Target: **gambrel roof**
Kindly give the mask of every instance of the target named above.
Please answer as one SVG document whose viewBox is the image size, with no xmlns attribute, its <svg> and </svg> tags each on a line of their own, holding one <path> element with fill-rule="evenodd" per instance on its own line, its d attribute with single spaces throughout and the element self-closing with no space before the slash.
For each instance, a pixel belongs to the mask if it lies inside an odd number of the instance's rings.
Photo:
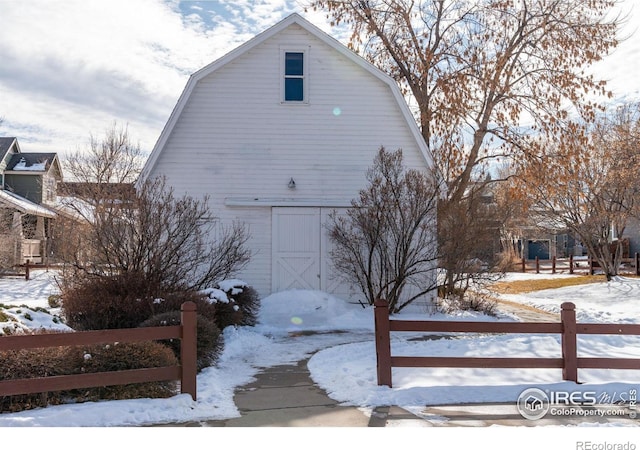
<svg viewBox="0 0 640 450">
<path fill-rule="evenodd" d="M 399 107 L 424 158 L 427 165 L 432 166 L 432 158 L 415 119 L 408 106 L 395 80 L 329 35 L 296 13 L 295 13 L 215 61 L 192 74 L 157 141 L 144 167 L 138 182 L 143 182 L 152 171 L 160 154 L 172 132 L 197 83 L 220 68 L 228 64 L 292 25 L 298 25 L 307 32 L 327 45 L 387 85 Z"/>
</svg>

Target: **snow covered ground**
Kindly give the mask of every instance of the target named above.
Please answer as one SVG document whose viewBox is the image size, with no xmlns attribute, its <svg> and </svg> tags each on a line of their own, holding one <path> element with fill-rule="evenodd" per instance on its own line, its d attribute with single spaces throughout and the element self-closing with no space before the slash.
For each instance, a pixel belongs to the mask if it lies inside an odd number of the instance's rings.
<svg viewBox="0 0 640 450">
<path fill-rule="evenodd" d="M 394 388 L 377 386 L 373 337 L 373 312 L 318 291 L 288 291 L 263 298 L 258 325 L 254 327 L 229 328 L 224 331 L 225 350 L 217 366 L 203 370 L 198 377 L 198 400 L 194 403 L 187 394 L 167 399 L 145 399 L 62 405 L 17 413 L 0 415 L 0 427 L 111 427 L 232 418 L 240 415 L 233 401 L 234 389 L 250 382 L 261 367 L 292 363 L 308 357 L 312 379 L 336 400 L 345 404 L 358 406 L 368 413 L 377 405 L 398 405 L 419 415 L 426 405 L 486 402 L 515 402 L 523 390 L 533 387 L 549 390 L 594 391 L 601 393 L 628 392 L 640 386 L 640 371 L 580 370 L 581 385 L 562 381 L 560 369 L 393 369 Z M 574 301 L 579 322 L 640 323 L 640 279 L 619 278 L 609 283 L 600 283 L 536 292 L 524 295 L 504 295 L 505 299 L 557 312 L 562 302 Z M 392 354 L 431 356 L 511 356 L 560 357 L 559 335 L 535 335 L 460 336 L 455 339 L 413 341 L 407 333 L 393 333 Z M 0 304 L 17 306 L 4 311 L 32 327 L 65 327 L 51 315 L 30 312 L 28 308 L 47 307 L 47 297 L 56 291 L 52 272 L 34 272 L 33 280 L 0 279 Z M 579 337 L 579 356 L 640 358 L 640 339 L 635 337 L 606 336 Z M 414 311 L 400 314 L 399 318 L 416 318 L 436 320 L 516 320 L 510 316 L 489 317 L 471 313 L 448 316 Z M 510 278 L 543 277 L 539 274 L 515 274 Z M 25 311 L 29 313 L 32 321 L 24 320 Z M 14 322 L 0 323 L 0 329 Z M 328 333 L 340 329 L 347 333 Z"/>
</svg>

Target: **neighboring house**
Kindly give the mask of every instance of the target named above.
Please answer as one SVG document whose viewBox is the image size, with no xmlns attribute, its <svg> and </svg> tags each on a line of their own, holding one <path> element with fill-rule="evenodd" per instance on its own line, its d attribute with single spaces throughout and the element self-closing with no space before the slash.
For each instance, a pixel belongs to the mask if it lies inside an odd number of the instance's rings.
<svg viewBox="0 0 640 450">
<path fill-rule="evenodd" d="M 93 226 L 95 222 L 95 208 L 97 202 L 104 203 L 118 204 L 133 198 L 135 191 L 133 183 L 104 183 L 70 182 L 66 181 L 58 184 L 58 203 L 56 210 L 58 217 L 53 232 L 54 243 L 52 251 L 58 261 L 71 262 L 82 265 L 89 265 L 95 262 L 96 255 L 92 253 L 95 248 L 87 239 L 91 239 Z"/>
<path fill-rule="evenodd" d="M 46 262 L 48 253 L 51 222 L 56 216 L 54 208 L 56 201 L 56 184 L 62 180 L 62 174 L 56 153 L 22 153 L 16 137 L 0 137 L 0 218 L 0 245 L 5 265 L 7 261 L 13 264 L 24 263 L 27 259 L 34 263 Z"/>
<path fill-rule="evenodd" d="M 150 177 L 163 176 L 178 195 L 186 193 L 199 199 L 208 194 L 212 211 L 222 222 L 241 221 L 249 226 L 252 261 L 239 277 L 251 284 L 263 295 L 290 289 L 315 289 L 349 298 L 352 289 L 337 281 L 329 256 L 331 246 L 325 227 L 328 214 L 335 210 L 343 212 L 366 184 L 365 175 L 381 145 L 391 151 L 402 147 L 405 166 L 427 171 L 432 165 L 432 160 L 414 118 L 394 80 L 298 15 L 294 14 L 191 76 L 144 168 L 141 182 Z"/>
<path fill-rule="evenodd" d="M 638 219 L 633 217 L 628 219 L 627 225 L 624 233 L 622 237 L 628 239 L 629 244 L 629 248 L 628 252 L 630 257 L 635 257 L 635 253 L 640 253 L 640 219 Z"/>
</svg>

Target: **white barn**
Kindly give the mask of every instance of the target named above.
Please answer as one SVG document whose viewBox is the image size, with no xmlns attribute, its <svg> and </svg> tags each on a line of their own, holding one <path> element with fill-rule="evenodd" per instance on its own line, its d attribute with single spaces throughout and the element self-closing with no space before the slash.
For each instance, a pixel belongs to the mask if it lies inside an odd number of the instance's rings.
<svg viewBox="0 0 640 450">
<path fill-rule="evenodd" d="M 250 264 L 237 276 L 255 287 L 262 296 L 288 289 L 314 289 L 347 298 L 354 292 L 335 278 L 328 254 L 330 243 L 323 225 L 330 211 L 347 207 L 365 185 L 365 175 L 381 145 L 391 151 L 402 147 L 406 167 L 426 170 L 433 163 L 415 120 L 394 80 L 297 14 L 294 14 L 192 75 L 145 165 L 141 179 L 163 175 L 178 194 L 187 193 L 197 199 L 209 194 L 211 209 L 222 222 L 241 221 L 248 225 L 251 236 L 249 244 L 253 254 Z"/>
</svg>

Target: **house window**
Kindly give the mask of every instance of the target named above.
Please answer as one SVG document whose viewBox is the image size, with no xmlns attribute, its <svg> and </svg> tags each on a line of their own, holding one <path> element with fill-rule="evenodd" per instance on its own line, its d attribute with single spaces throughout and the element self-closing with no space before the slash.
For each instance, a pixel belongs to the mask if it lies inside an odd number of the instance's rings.
<svg viewBox="0 0 640 450">
<path fill-rule="evenodd" d="M 284 74 L 283 87 L 283 102 L 299 102 L 303 103 L 307 102 L 307 79 L 306 74 L 307 70 L 306 51 L 283 51 L 283 69 Z"/>
</svg>

